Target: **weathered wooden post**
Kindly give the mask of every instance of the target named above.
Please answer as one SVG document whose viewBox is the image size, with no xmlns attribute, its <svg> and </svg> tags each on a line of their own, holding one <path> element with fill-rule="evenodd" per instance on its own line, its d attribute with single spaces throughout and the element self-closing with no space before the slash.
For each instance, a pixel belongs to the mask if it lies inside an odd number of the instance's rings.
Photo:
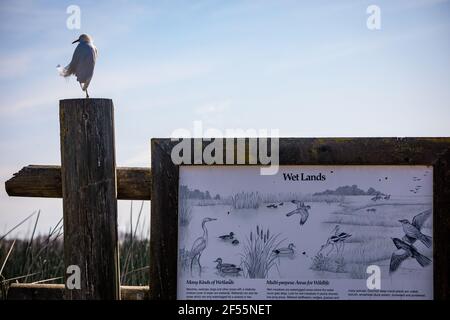
<svg viewBox="0 0 450 320">
<path fill-rule="evenodd" d="M 109 99 L 69 99 L 60 101 L 61 170 L 64 218 L 64 259 L 66 268 L 71 265 L 79 266 L 81 273 L 81 290 L 65 288 L 65 299 L 120 299 L 118 248 L 116 174 L 114 138 L 114 119 L 113 102 Z"/>
</svg>

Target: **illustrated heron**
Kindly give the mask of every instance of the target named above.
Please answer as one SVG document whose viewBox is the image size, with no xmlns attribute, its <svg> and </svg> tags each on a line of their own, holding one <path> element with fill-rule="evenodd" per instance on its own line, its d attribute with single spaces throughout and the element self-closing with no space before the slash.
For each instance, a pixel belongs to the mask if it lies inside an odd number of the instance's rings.
<svg viewBox="0 0 450 320">
<path fill-rule="evenodd" d="M 211 221 L 218 220 L 214 218 L 211 218 L 207 217 L 202 220 L 202 223 L 203 235 L 195 240 L 192 246 L 192 248 L 190 252 L 191 263 L 190 268 L 192 273 L 193 262 L 194 264 L 195 259 L 197 259 L 197 262 L 199 266 L 201 273 L 201 269 L 200 258 L 208 243 L 208 231 L 205 224 Z"/>
<path fill-rule="evenodd" d="M 89 35 L 85 34 L 81 34 L 78 39 L 72 42 L 72 44 L 79 42 L 76 48 L 73 55 L 70 63 L 65 68 L 61 68 L 58 64 L 59 71 L 61 76 L 68 77 L 72 74 L 76 76 L 82 90 L 86 92 L 86 98 L 90 98 L 87 90 L 93 76 L 97 55 L 97 49 L 93 43 L 93 39 Z"/>
</svg>

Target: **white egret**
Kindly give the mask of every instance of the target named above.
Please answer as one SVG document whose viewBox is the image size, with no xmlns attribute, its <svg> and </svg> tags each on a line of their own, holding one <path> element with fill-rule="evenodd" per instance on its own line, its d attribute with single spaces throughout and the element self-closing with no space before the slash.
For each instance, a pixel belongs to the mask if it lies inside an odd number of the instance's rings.
<svg viewBox="0 0 450 320">
<path fill-rule="evenodd" d="M 67 77 L 73 74 L 77 77 L 77 80 L 80 84 L 82 90 L 86 92 L 86 98 L 90 98 L 89 97 L 87 89 L 89 85 L 92 78 L 96 61 L 97 55 L 97 49 L 93 43 L 93 39 L 89 35 L 85 34 L 81 34 L 78 39 L 72 42 L 72 44 L 79 42 L 75 50 L 71 61 L 69 65 L 64 68 L 59 69 L 61 76 Z"/>
</svg>

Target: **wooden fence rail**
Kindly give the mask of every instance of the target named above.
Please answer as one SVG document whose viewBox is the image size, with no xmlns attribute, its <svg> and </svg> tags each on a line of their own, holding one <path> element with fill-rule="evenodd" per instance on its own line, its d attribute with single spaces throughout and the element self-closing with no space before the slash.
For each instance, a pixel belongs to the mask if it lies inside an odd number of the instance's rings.
<svg viewBox="0 0 450 320">
<path fill-rule="evenodd" d="M 4 183 L 6 191 L 9 196 L 28 197 L 57 198 L 62 198 L 61 167 L 56 165 L 28 165 L 13 175 L 13 177 Z M 151 172 L 150 168 L 129 167 L 119 167 L 116 169 L 117 183 L 117 198 L 121 200 L 150 200 L 151 194 Z"/>
<path fill-rule="evenodd" d="M 64 266 L 69 274 L 65 274 L 65 285 L 34 284 L 13 284 L 8 293 L 8 299 L 139 299 L 148 298 L 148 287 L 133 288 L 120 286 L 118 252 L 117 199 L 142 200 L 150 200 L 151 188 L 151 172 L 149 168 L 116 168 L 115 156 L 114 109 L 112 99 L 69 99 L 60 101 L 60 134 L 61 166 L 27 166 L 14 175 L 11 179 L 5 182 L 5 188 L 9 196 L 63 198 L 64 240 Z M 74 280 L 71 285 L 66 284 L 73 279 L 69 270 L 78 270 L 78 282 Z"/>
</svg>

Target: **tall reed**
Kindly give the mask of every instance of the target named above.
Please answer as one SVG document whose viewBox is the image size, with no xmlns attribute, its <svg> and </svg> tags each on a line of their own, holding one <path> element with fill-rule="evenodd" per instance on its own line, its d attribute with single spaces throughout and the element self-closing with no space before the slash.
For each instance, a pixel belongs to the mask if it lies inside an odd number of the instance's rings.
<svg viewBox="0 0 450 320">
<path fill-rule="evenodd" d="M 268 277 L 268 274 L 271 269 L 276 263 L 277 256 L 272 251 L 277 248 L 283 240 L 277 241 L 280 235 L 281 234 L 272 235 L 267 227 L 266 231 L 258 225 L 256 227 L 256 232 L 251 231 L 249 236 L 246 240 L 244 247 L 244 252 L 242 256 L 243 260 L 243 264 L 246 276 L 253 279 L 263 279 Z"/>
</svg>

